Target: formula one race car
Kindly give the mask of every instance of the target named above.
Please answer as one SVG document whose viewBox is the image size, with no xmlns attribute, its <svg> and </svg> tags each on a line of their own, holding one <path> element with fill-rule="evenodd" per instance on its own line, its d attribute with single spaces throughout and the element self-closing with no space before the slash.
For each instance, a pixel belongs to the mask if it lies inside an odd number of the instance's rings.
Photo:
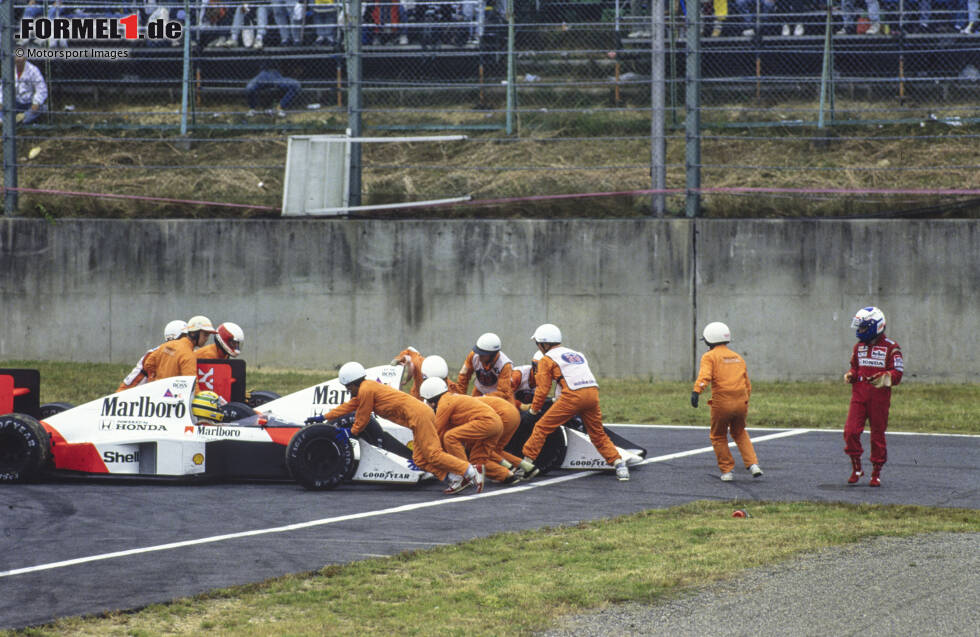
<svg viewBox="0 0 980 637">
<path fill-rule="evenodd" d="M 23 482 L 50 475 L 99 476 L 186 479 L 206 478 L 295 480 L 309 489 L 328 489 L 348 480 L 413 485 L 430 476 L 409 464 L 410 451 L 396 440 L 387 438 L 377 447 L 363 440 L 348 440 L 341 430 L 329 423 L 308 426 L 270 414 L 261 415 L 242 403 L 230 403 L 221 410 L 234 418 L 215 422 L 196 418 L 192 412 L 194 376 L 165 378 L 95 400 L 50 416 L 40 421 L 29 415 L 15 412 L 0 416 L 0 482 Z M 368 371 L 377 377 L 392 376 L 397 384 L 401 369 L 386 366 Z M 345 394 L 346 390 L 335 380 L 319 386 L 323 392 Z"/>
</svg>

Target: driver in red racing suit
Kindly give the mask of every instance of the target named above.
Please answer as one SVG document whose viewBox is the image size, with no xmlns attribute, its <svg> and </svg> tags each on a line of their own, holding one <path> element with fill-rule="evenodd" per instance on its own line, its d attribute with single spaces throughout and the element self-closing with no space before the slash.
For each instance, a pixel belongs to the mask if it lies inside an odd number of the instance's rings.
<svg viewBox="0 0 980 637">
<path fill-rule="evenodd" d="M 904 361 L 899 345 L 885 335 L 885 318 L 881 310 L 872 306 L 859 310 L 852 321 L 859 342 L 854 345 L 849 369 L 844 376 L 845 381 L 852 384 L 852 394 L 844 432 L 845 452 L 852 460 L 852 473 L 847 482 L 855 485 L 863 474 L 861 459 L 863 450 L 860 439 L 867 420 L 870 424 L 871 450 L 870 457 L 873 467 L 869 486 L 880 487 L 880 472 L 887 460 L 886 433 L 892 386 L 899 384 L 904 373 Z"/>
</svg>

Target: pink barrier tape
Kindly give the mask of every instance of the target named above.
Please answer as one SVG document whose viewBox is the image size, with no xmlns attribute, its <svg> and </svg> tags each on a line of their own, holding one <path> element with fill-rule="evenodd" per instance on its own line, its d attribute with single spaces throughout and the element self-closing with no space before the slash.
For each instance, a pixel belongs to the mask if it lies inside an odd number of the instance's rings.
<svg viewBox="0 0 980 637">
<path fill-rule="evenodd" d="M 164 203 L 169 203 L 240 208 L 264 210 L 280 210 L 279 207 L 206 201 L 190 200 L 171 198 L 105 193 L 99 193 L 26 188 L 18 187 L 2 188 L 3 191 L 11 191 L 36 194 L 47 194 L 63 196 L 84 196 L 98 198 L 123 199 Z"/>
<path fill-rule="evenodd" d="M 887 189 L 801 188 L 734 187 L 698 188 L 696 189 L 677 188 L 667 189 L 648 189 L 586 193 L 575 193 L 473 200 L 460 205 L 475 206 L 534 201 L 607 197 L 613 196 L 661 194 L 680 195 L 695 192 L 702 194 L 786 194 L 809 195 L 923 195 L 946 196 L 980 196 L 980 189 Z"/>
</svg>

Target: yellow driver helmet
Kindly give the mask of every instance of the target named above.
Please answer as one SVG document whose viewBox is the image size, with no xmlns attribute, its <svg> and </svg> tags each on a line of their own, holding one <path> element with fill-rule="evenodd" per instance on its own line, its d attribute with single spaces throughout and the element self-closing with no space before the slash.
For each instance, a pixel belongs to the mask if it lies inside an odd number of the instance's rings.
<svg viewBox="0 0 980 637">
<path fill-rule="evenodd" d="M 203 391 L 196 394 L 192 402 L 192 414 L 196 417 L 215 422 L 222 422 L 224 415 L 220 408 L 220 398 L 214 391 Z"/>
</svg>

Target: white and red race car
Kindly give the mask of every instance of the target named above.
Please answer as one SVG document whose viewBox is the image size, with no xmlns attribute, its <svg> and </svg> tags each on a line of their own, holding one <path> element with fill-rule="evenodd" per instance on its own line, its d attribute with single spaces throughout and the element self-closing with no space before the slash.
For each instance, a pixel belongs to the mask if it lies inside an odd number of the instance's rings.
<svg viewBox="0 0 980 637">
<path fill-rule="evenodd" d="M 191 411 L 194 376 L 166 378 L 103 397 L 38 420 L 29 415 L 15 412 L 0 416 L 0 482 L 25 482 L 47 476 L 99 476 L 186 479 L 210 478 L 231 479 L 293 479 L 309 489 L 331 489 L 346 480 L 414 485 L 430 475 L 409 464 L 411 452 L 397 440 L 386 436 L 377 447 L 363 440 L 348 440 L 338 428 L 330 424 L 302 425 L 304 419 L 289 420 L 267 410 L 261 415 L 242 403 L 229 403 L 224 410 L 233 420 L 216 423 L 196 420 Z M 370 376 L 398 387 L 401 367 L 382 366 L 368 370 Z M 309 389 L 317 396 L 345 397 L 348 392 L 334 379 Z"/>
<path fill-rule="evenodd" d="M 24 482 L 47 476 L 97 476 L 187 479 L 292 479 L 309 489 L 330 489 L 345 481 L 414 484 L 432 476 L 411 464 L 411 430 L 379 417 L 358 439 L 348 439 L 340 427 L 352 424 L 353 413 L 331 424 L 303 425 L 307 418 L 325 413 L 349 399 L 349 394 L 336 378 L 253 407 L 234 401 L 223 407 L 226 417 L 221 424 L 197 420 L 191 412 L 193 376 L 168 378 L 148 383 L 37 419 L 28 414 L 15 412 L 0 416 L 0 482 Z M 611 470 L 583 432 L 572 421 L 550 435 L 536 463 L 543 473 L 553 469 Z M 384 365 L 367 369 L 368 377 L 399 389 L 403 367 Z M 627 464 L 639 463 L 647 452 L 609 431 Z M 507 449 L 518 455 L 534 424 L 528 414 Z"/>
</svg>

